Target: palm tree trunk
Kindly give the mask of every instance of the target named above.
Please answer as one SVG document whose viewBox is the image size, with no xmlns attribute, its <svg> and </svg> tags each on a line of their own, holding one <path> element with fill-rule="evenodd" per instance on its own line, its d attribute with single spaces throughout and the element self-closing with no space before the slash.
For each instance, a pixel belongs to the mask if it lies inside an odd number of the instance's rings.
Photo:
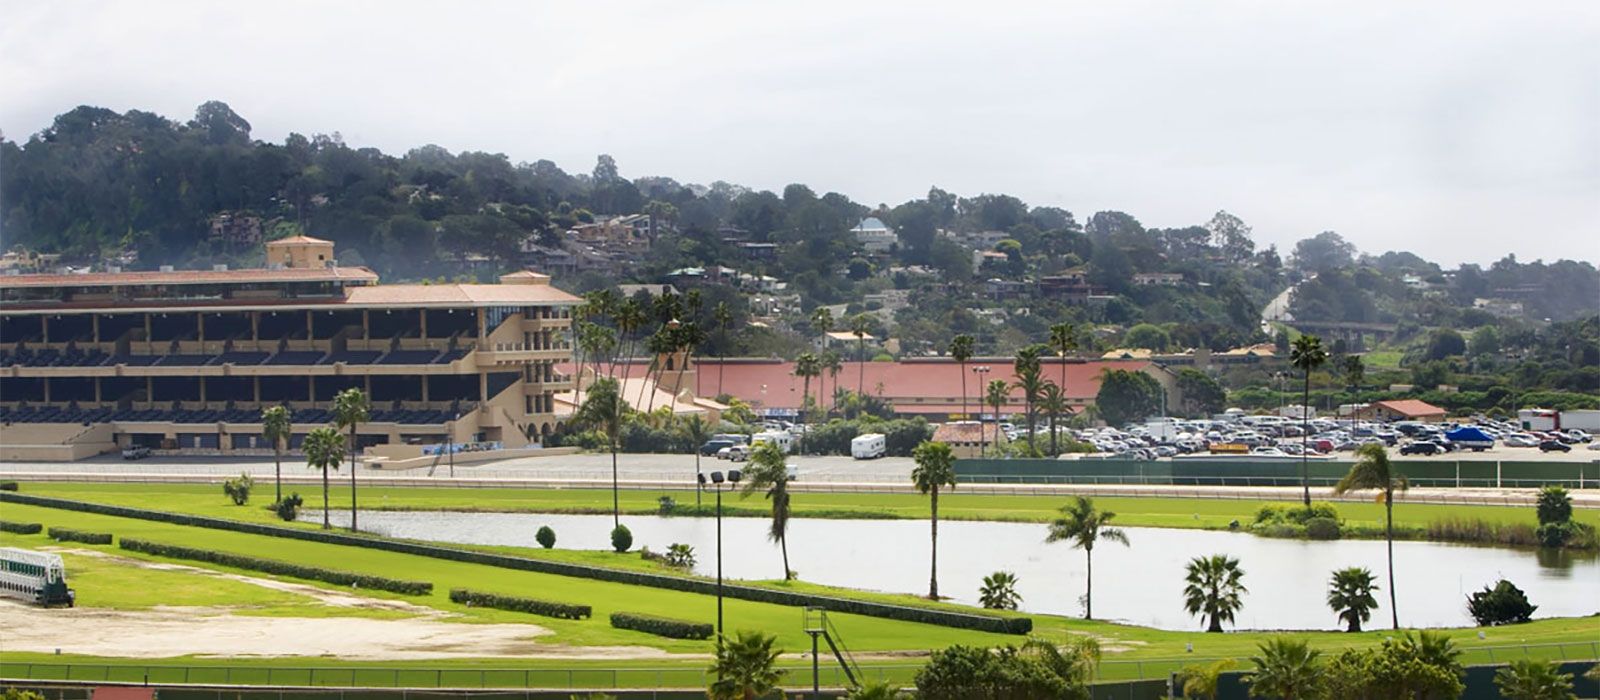
<svg viewBox="0 0 1600 700">
<path fill-rule="evenodd" d="M 780 547 L 782 555 L 784 570 L 784 575 L 783 580 L 787 582 L 790 580 L 790 568 L 787 553 L 787 548 L 786 537 L 779 537 Z"/>
<path fill-rule="evenodd" d="M 1050 418 L 1049 423 L 1051 431 L 1051 450 L 1054 456 L 1060 454 L 1058 443 L 1057 424 L 1058 411 L 1053 405 L 1050 410 Z"/>
<path fill-rule="evenodd" d="M 967 405 L 966 383 L 965 379 L 966 375 L 965 361 L 958 364 L 961 381 L 961 420 L 968 420 Z M 980 450 L 982 440 L 980 434 Z"/>
<path fill-rule="evenodd" d="M 1392 488 L 1386 491 L 1385 501 L 1386 509 L 1386 537 L 1389 585 L 1389 596 L 1391 600 L 1391 611 L 1393 628 L 1399 630 L 1396 602 L 1393 547 Z"/>
<path fill-rule="evenodd" d="M 614 528 L 620 526 L 620 513 L 619 490 L 617 458 L 617 446 L 616 439 L 612 438 L 610 442 L 612 463 L 613 479 L 613 494 Z"/>
<path fill-rule="evenodd" d="M 938 490 L 936 485 L 931 492 L 931 541 L 930 588 L 929 599 L 938 600 L 937 575 L 937 555 L 938 517 L 937 512 Z"/>
<path fill-rule="evenodd" d="M 1085 620 L 1092 620 L 1092 549 L 1086 549 L 1086 585 L 1085 608 Z"/>
<path fill-rule="evenodd" d="M 864 398 L 864 368 L 865 364 L 864 357 L 864 337 L 858 338 L 858 398 Z"/>
<path fill-rule="evenodd" d="M 350 530 L 353 532 L 357 531 L 356 480 L 356 427 L 353 422 L 350 429 L 350 461 L 351 497 L 351 508 L 352 514 L 350 526 Z"/>
<path fill-rule="evenodd" d="M 323 530 L 331 529 L 330 517 L 329 488 L 329 483 L 328 470 L 326 464 L 322 468 L 322 478 L 324 502 L 324 515 Z"/>
<path fill-rule="evenodd" d="M 1309 386 L 1310 370 L 1307 369 L 1304 383 L 1303 400 L 1300 411 L 1302 415 L 1302 468 L 1303 502 L 1304 506 L 1309 507 L 1311 503 L 1309 488 L 1308 456 L 1305 450 L 1307 442 L 1308 420 Z"/>
<path fill-rule="evenodd" d="M 275 447 L 275 472 L 276 494 L 275 503 L 282 503 L 281 488 L 281 451 Z"/>
</svg>

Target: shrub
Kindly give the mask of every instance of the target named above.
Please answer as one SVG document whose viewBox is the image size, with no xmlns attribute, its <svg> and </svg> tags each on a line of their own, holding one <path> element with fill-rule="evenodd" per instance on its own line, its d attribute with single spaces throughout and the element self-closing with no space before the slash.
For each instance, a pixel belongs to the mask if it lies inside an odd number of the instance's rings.
<svg viewBox="0 0 1600 700">
<path fill-rule="evenodd" d="M 699 623 L 628 612 L 617 612 L 610 615 L 610 625 L 615 628 L 633 630 L 670 638 L 699 640 L 711 638 L 713 631 L 713 625 L 709 623 Z"/>
<path fill-rule="evenodd" d="M 248 501 L 253 485 L 253 479 L 247 474 L 241 473 L 240 478 L 226 480 L 223 485 L 224 493 L 232 500 L 235 505 L 245 505 Z"/>
<path fill-rule="evenodd" d="M 658 498 L 658 513 L 662 516 L 671 516 L 677 507 L 675 500 L 670 496 L 664 495 Z"/>
<path fill-rule="evenodd" d="M 1041 698 L 1088 697 L 1086 689 L 1065 679 L 1048 665 L 1034 656 L 1021 653 L 1014 647 L 1002 647 L 996 651 L 978 647 L 954 645 L 932 653 L 927 664 L 915 674 L 917 698 L 924 700 L 965 700 L 969 698 Z"/>
<path fill-rule="evenodd" d="M 533 614 L 564 619 L 578 619 L 591 617 L 592 611 L 590 606 L 555 602 L 474 591 L 466 589 L 452 589 L 449 595 L 452 602 L 477 607 L 485 607 Z"/>
<path fill-rule="evenodd" d="M 70 541 L 96 545 L 110 545 L 113 540 L 113 535 L 108 533 L 96 533 L 80 531 L 67 528 L 51 527 L 48 531 L 48 536 L 52 539 L 59 541 Z"/>
<path fill-rule="evenodd" d="M 297 493 L 293 493 L 288 497 L 276 503 L 273 507 L 278 517 L 285 521 L 291 522 L 296 520 L 300 509 L 303 504 L 303 498 Z"/>
<path fill-rule="evenodd" d="M 1306 533 L 1309 538 L 1315 540 L 1334 540 L 1340 538 L 1340 525 L 1337 520 L 1325 517 L 1315 517 L 1306 521 L 1305 526 Z"/>
<path fill-rule="evenodd" d="M 14 481 L 8 481 L 4 482 L 0 482 L 0 491 L 11 491 L 13 492 L 18 491 L 18 483 Z"/>
<path fill-rule="evenodd" d="M 555 531 L 547 525 L 540 527 L 536 533 L 535 539 L 543 548 L 548 549 L 553 548 L 557 540 Z"/>
<path fill-rule="evenodd" d="M 693 546 L 681 543 L 672 543 L 669 548 L 664 558 L 666 565 L 682 569 L 692 569 L 696 563 L 696 559 Z"/>
<path fill-rule="evenodd" d="M 633 542 L 633 538 L 629 529 L 625 526 L 621 525 L 617 525 L 610 533 L 610 540 L 615 552 L 619 553 L 623 553 L 627 551 L 631 548 Z"/>
<path fill-rule="evenodd" d="M 0 532 L 7 532 L 26 535 L 37 534 L 41 532 L 43 528 L 42 524 L 38 523 L 22 523 L 6 521 L 0 521 Z"/>
<path fill-rule="evenodd" d="M 1524 592 L 1505 579 L 1501 579 L 1493 586 L 1469 595 L 1467 602 L 1469 612 L 1479 626 L 1493 626 L 1528 622 L 1537 607 L 1529 602 Z"/>
<path fill-rule="evenodd" d="M 197 561 L 272 574 L 318 581 L 344 586 L 381 590 L 409 595 L 426 595 L 432 592 L 432 583 L 392 579 L 376 576 L 304 566 L 292 563 L 234 554 L 124 538 L 119 545 L 124 549 L 164 557 Z"/>
<path fill-rule="evenodd" d="M 1547 485 L 1542 488 L 1538 496 L 1536 506 L 1538 522 L 1542 525 L 1566 523 L 1570 521 L 1572 513 L 1572 504 L 1570 496 L 1564 487 L 1557 485 Z"/>
<path fill-rule="evenodd" d="M 1339 520 L 1337 509 L 1333 504 L 1325 502 L 1314 502 L 1309 506 L 1289 506 L 1278 504 L 1267 504 L 1258 509 L 1255 518 L 1255 523 L 1259 525 L 1286 523 L 1304 525 L 1310 520 L 1316 518 L 1327 518 L 1335 521 Z"/>
</svg>

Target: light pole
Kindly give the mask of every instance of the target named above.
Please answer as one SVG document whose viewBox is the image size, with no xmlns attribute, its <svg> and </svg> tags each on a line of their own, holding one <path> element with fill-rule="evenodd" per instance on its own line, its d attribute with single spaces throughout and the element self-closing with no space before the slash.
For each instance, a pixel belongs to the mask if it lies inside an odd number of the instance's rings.
<svg viewBox="0 0 1600 700">
<path fill-rule="evenodd" d="M 980 460 L 984 455 L 984 432 L 982 424 L 982 419 L 984 412 L 984 404 L 986 400 L 984 376 L 991 371 L 990 367 L 981 365 L 970 368 L 975 375 L 980 398 L 979 422 L 979 438 Z M 998 430 L 998 410 L 995 416 L 997 432 Z M 998 432 L 996 439 L 998 442 Z"/>
<path fill-rule="evenodd" d="M 731 487 L 740 482 L 741 474 L 740 470 L 729 470 L 725 477 L 722 471 L 714 471 L 710 473 L 710 480 L 716 493 L 716 544 L 717 574 L 716 583 L 718 644 L 720 649 L 724 628 L 723 599 L 722 544 L 722 486 L 725 482 Z M 702 486 L 707 482 L 706 474 L 697 474 L 697 483 Z"/>
</svg>

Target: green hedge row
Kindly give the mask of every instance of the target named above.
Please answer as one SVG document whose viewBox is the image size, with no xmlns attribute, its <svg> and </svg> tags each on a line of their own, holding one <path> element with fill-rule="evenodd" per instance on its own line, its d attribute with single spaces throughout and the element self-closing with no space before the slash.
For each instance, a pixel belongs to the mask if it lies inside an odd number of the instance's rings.
<svg viewBox="0 0 1600 700">
<path fill-rule="evenodd" d="M 326 531 L 295 528 L 14 493 L 0 491 L 0 502 L 11 502 L 83 512 L 333 544 L 355 546 L 476 564 L 712 595 L 717 593 L 716 582 L 647 572 L 623 570 L 451 548 L 437 545 Z M 817 607 L 830 611 L 990 632 L 1025 635 L 1034 627 L 1030 618 L 929 609 L 746 586 L 725 584 L 722 588 L 724 597 L 798 607 Z"/>
<path fill-rule="evenodd" d="M 714 629 L 711 623 L 698 623 L 629 612 L 615 612 L 610 615 L 610 623 L 612 627 L 643 632 L 660 636 L 678 639 L 709 639 Z"/>
<path fill-rule="evenodd" d="M 408 581 L 298 565 L 292 563 L 220 552 L 124 538 L 120 544 L 122 549 L 166 557 L 199 561 L 272 574 L 325 582 L 337 585 L 380 590 L 409 595 L 425 595 L 432 592 L 432 584 L 428 582 Z"/>
<path fill-rule="evenodd" d="M 50 538 L 59 541 L 69 541 L 97 545 L 110 545 L 113 541 L 113 535 L 108 533 L 98 533 L 88 532 L 59 527 L 50 527 L 47 533 Z"/>
<path fill-rule="evenodd" d="M 0 491 L 9 491 L 13 492 L 18 491 L 18 483 L 13 481 L 8 481 L 4 482 L 0 482 Z"/>
<path fill-rule="evenodd" d="M 550 617 L 569 619 L 589 618 L 592 614 L 591 606 L 571 604 L 509 596 L 458 588 L 450 591 L 450 601 L 476 607 L 483 607 L 528 613 Z"/>
<path fill-rule="evenodd" d="M 21 534 L 37 534 L 41 532 L 43 528 L 42 524 L 38 523 L 22 523 L 6 521 L 0 521 L 0 531 Z"/>
</svg>

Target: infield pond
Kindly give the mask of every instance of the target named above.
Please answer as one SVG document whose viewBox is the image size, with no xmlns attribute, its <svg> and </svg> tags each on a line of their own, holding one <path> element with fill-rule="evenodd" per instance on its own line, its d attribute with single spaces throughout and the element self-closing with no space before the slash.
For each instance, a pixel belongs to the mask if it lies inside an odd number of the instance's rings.
<svg viewBox="0 0 1600 700">
<path fill-rule="evenodd" d="M 1167 528 L 1126 528 L 1130 547 L 1101 540 L 1094 550 L 1094 606 L 1097 618 L 1172 630 L 1199 629 L 1201 622 L 1183 610 L 1184 565 L 1191 557 L 1223 553 L 1240 560 L 1248 593 L 1236 618 L 1237 629 L 1339 629 L 1338 621 L 1324 601 L 1332 570 L 1353 566 L 1367 567 L 1386 589 L 1385 542 L 1369 540 L 1312 541 L 1268 538 L 1243 533 Z M 1537 607 L 1535 618 L 1594 615 L 1600 610 L 1600 559 L 1592 554 L 1400 541 L 1393 544 L 1401 625 L 1419 627 L 1472 626 L 1465 604 L 1467 595 L 1505 577 L 1522 589 Z M 1044 524 L 941 520 L 939 527 L 939 592 L 955 602 L 977 606 L 982 578 L 1000 569 L 1017 574 L 1022 611 L 1081 617 L 1086 571 L 1084 552 L 1064 543 L 1046 544 Z M 838 520 L 798 518 L 789 521 L 789 566 L 808 582 L 882 592 L 927 594 L 929 574 L 929 523 L 925 520 Z M 403 511 L 362 511 L 362 529 L 392 537 L 451 543 L 538 547 L 534 536 L 540 525 L 554 528 L 561 549 L 609 550 L 611 516 Z M 774 580 L 783 576 L 778 545 L 768 539 L 766 518 L 723 518 L 723 572 L 726 579 Z M 713 577 L 716 572 L 716 519 L 624 515 L 621 520 L 633 533 L 635 547 L 664 553 L 673 542 L 693 545 L 697 559 L 695 573 Z M 1375 593 L 1380 604 L 1366 627 L 1379 630 L 1389 625 L 1387 590 Z M 335 525 L 348 525 L 348 510 L 331 514 Z M 321 512 L 306 511 L 301 519 L 320 522 Z"/>
</svg>

